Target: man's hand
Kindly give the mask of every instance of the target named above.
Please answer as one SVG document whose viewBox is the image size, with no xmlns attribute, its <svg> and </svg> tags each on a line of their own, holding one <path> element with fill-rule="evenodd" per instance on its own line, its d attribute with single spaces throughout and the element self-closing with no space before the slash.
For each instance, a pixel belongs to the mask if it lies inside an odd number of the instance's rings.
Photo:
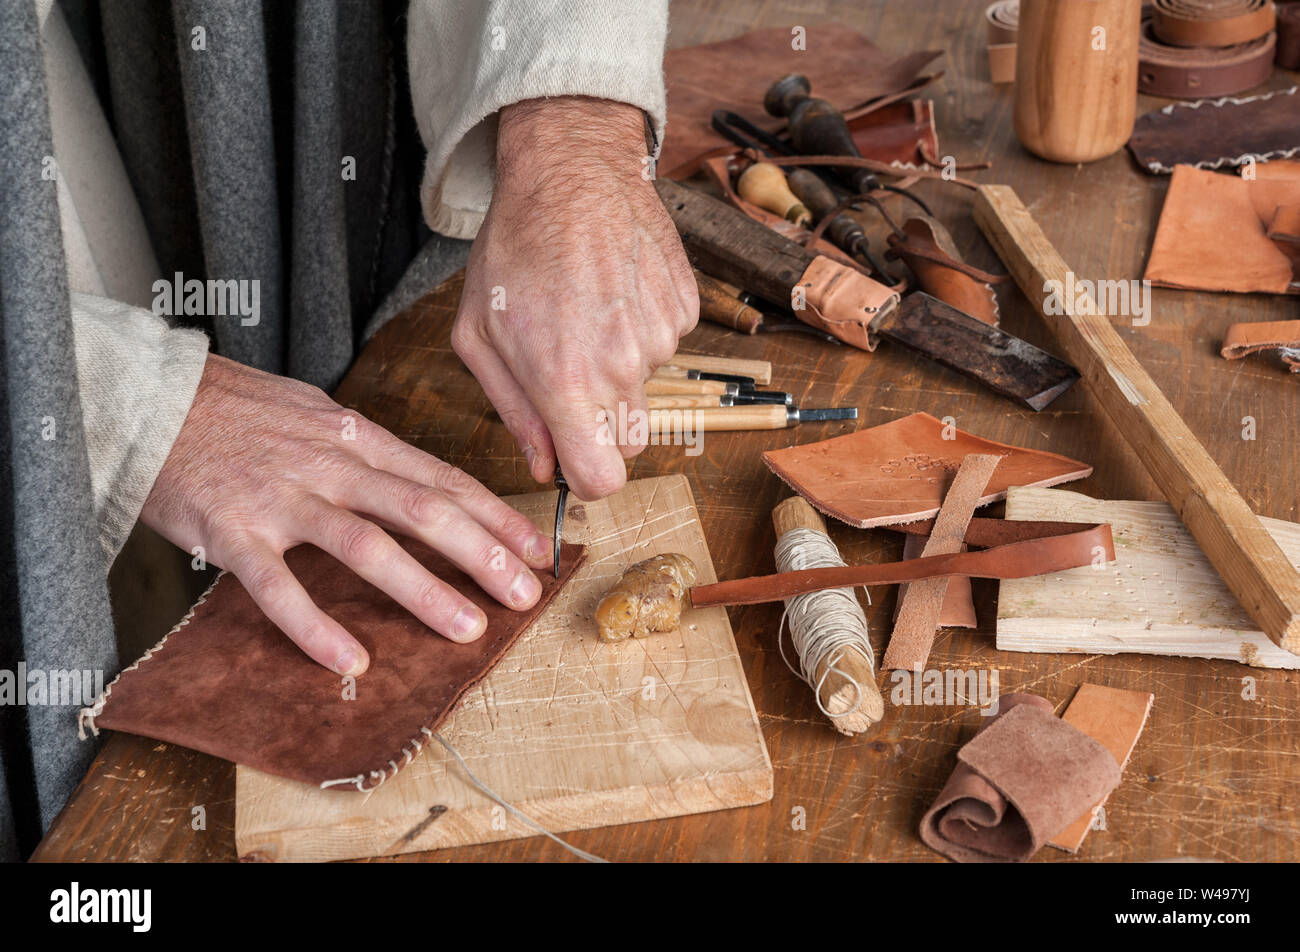
<svg viewBox="0 0 1300 952">
<path fill-rule="evenodd" d="M 344 628 L 317 607 L 286 565 L 281 553 L 302 542 L 322 548 L 397 601 L 428 626 L 457 643 L 472 641 L 483 633 L 487 622 L 480 608 L 426 570 L 379 526 L 386 526 L 429 545 L 455 563 L 502 604 L 519 611 L 534 605 L 541 593 L 540 582 L 528 566 L 549 567 L 552 542 L 523 517 L 465 473 L 410 446 L 307 384 L 267 374 L 213 355 L 208 358 L 194 404 L 143 508 L 142 520 L 187 552 L 202 545 L 207 560 L 234 573 L 266 615 L 315 661 L 341 674 L 361 674 L 370 663 L 366 651 Z"/>
<path fill-rule="evenodd" d="M 642 451 L 645 441 L 616 445 L 620 403 L 626 413 L 646 410 L 645 379 L 676 352 L 678 340 L 695 326 L 698 316 L 698 292 L 680 240 L 659 199 L 647 166 L 643 113 L 631 105 L 574 97 L 528 101 L 503 108 L 499 121 L 497 174 L 492 204 L 470 254 L 464 291 L 452 336 L 453 347 L 478 380 L 523 451 L 535 480 L 550 480 L 557 458 L 573 491 L 582 499 L 600 498 L 619 490 L 627 479 L 624 461 Z"/>
</svg>

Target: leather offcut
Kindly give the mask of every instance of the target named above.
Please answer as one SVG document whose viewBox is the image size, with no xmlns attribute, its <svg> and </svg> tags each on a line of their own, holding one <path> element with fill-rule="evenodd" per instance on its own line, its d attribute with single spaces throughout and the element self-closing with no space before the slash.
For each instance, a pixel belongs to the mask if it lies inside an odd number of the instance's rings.
<svg viewBox="0 0 1300 952">
<path fill-rule="evenodd" d="M 568 543 L 562 547 L 560 579 L 539 573 L 543 593 L 534 608 L 519 613 L 502 606 L 441 555 L 412 539 L 398 538 L 401 546 L 437 577 L 465 595 L 487 614 L 486 634 L 470 644 L 456 644 L 432 631 L 397 603 L 320 549 L 302 545 L 286 553 L 285 561 L 316 604 L 360 641 L 372 657 L 368 672 L 355 679 L 355 697 L 348 699 L 345 679 L 313 662 L 269 621 L 235 576 L 224 573 L 183 623 L 106 689 L 91 726 L 121 730 L 187 747 L 294 780 L 344 790 L 368 790 L 390 778 L 411 761 L 468 690 L 483 679 L 543 611 L 583 562 L 585 549 Z"/>
<path fill-rule="evenodd" d="M 801 321 L 826 332 L 851 345 L 872 352 L 879 342 L 870 331 L 870 322 L 896 307 L 900 299 L 898 292 L 856 270 L 818 254 L 807 268 L 792 291 L 791 309 Z"/>
<path fill-rule="evenodd" d="M 1201 101 L 1185 104 L 1172 104 L 1145 114 L 1137 119 L 1128 147 L 1139 165 L 1152 174 L 1171 174 L 1178 165 L 1188 165 L 1206 169 L 1234 168 L 1248 161 L 1263 163 L 1300 154 L 1300 89 L 1293 87 L 1251 97 Z"/>
</svg>

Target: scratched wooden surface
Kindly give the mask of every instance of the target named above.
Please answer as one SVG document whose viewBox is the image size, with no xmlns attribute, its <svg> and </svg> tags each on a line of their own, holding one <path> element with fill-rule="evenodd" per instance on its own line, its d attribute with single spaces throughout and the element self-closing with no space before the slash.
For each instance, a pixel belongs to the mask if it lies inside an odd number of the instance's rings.
<svg viewBox="0 0 1300 952">
<path fill-rule="evenodd" d="M 1290 801 L 1300 770 L 1297 673 L 1213 661 L 1146 657 L 1012 654 L 993 650 L 994 584 L 974 583 L 981 628 L 941 635 L 932 657 L 935 667 L 999 670 L 1001 691 L 1037 691 L 1062 709 L 1083 680 L 1155 692 L 1154 710 L 1121 785 L 1107 803 L 1107 830 L 1090 834 L 1079 859 L 1138 860 L 1179 856 L 1233 860 L 1300 860 L 1300 813 Z M 733 609 L 733 628 L 775 768 L 775 798 L 763 806 L 570 834 L 572 843 L 603 856 L 626 860 L 934 860 L 916 836 L 917 823 L 953 768 L 955 750 L 971 736 L 980 716 L 970 707 L 894 707 L 866 737 L 844 739 L 825 726 L 807 687 L 790 675 L 774 647 L 779 606 Z M 1090 395 L 1078 387 L 1036 416 L 976 388 L 960 377 L 888 347 L 871 356 L 789 334 L 746 338 L 706 326 L 690 336 L 689 349 L 771 359 L 779 366 L 774 382 L 808 406 L 857 404 L 858 424 L 818 425 L 765 433 L 707 435 L 704 454 L 690 459 L 670 447 L 650 448 L 630 469 L 632 478 L 679 471 L 690 477 L 718 573 L 725 578 L 772 570 L 770 510 L 787 491 L 759 462 L 760 450 L 832 436 L 922 409 L 982 436 L 1070 454 L 1094 464 L 1094 476 L 1068 488 L 1114 499 L 1159 499 L 1158 490 Z M 1011 90 L 988 85 L 981 2 L 958 0 L 764 2 L 760 0 L 680 0 L 672 5 L 672 46 L 723 39 L 753 27 L 836 22 L 859 28 L 890 52 L 944 47 L 946 77 L 927 92 L 935 100 L 941 154 L 995 163 L 973 179 L 1012 184 L 1081 278 L 1140 278 L 1168 180 L 1142 175 L 1125 152 L 1084 167 L 1047 165 L 1022 151 L 1011 132 Z M 1300 520 L 1300 465 L 1295 439 L 1300 420 L 1300 384 L 1267 358 L 1225 362 L 1216 353 L 1223 332 L 1233 321 L 1299 318 L 1295 299 L 1155 291 L 1151 325 L 1119 331 L 1249 502 L 1266 517 Z M 233 860 L 233 766 L 206 756 L 126 735 L 114 735 L 37 854 L 42 859 Z M 461 465 L 503 495 L 534 489 L 513 443 L 447 345 L 459 285 L 453 283 L 389 326 L 364 352 L 339 397 L 417 445 Z M 998 264 L 970 218 L 966 193 L 921 185 L 969 261 L 987 269 Z M 561 860 L 568 854 L 542 838 L 402 857 L 432 860 Z M 837 528 L 832 532 L 849 562 L 897 559 L 902 544 L 888 533 Z M 1003 327 L 1049 349 L 1052 343 L 1017 290 L 1002 289 Z M 883 647 L 893 594 L 879 590 L 869 611 L 876 648 Z M 1268 88 L 1293 85 L 1297 74 L 1278 73 Z M 1246 416 L 1255 418 L 1256 439 L 1241 439 Z M 206 829 L 194 830 L 194 807 L 203 806 Z M 1040 861 L 1071 859 L 1045 848 Z M 1140 113 L 1163 103 L 1143 97 Z"/>
</svg>

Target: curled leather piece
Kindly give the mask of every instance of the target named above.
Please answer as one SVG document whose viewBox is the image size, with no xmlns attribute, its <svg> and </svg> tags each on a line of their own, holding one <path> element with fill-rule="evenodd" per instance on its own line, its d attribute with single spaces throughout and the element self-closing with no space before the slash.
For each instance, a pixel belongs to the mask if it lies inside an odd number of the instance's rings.
<svg viewBox="0 0 1300 952">
<path fill-rule="evenodd" d="M 1243 43 L 1262 37 L 1275 27 L 1275 15 L 1272 0 L 1153 0 L 1151 7 L 1154 34 L 1162 41 L 1175 46 L 1217 47 Z"/>
<path fill-rule="evenodd" d="M 1025 522 L 1015 522 L 1017 540 L 983 550 L 952 553 L 893 563 L 801 570 L 697 586 L 690 591 L 693 607 L 760 604 L 827 589 L 902 583 L 949 576 L 1002 579 L 1023 578 L 1090 565 L 1099 553 L 1108 562 L 1114 560 L 1114 546 L 1109 524 L 1072 524 L 1071 530 L 1061 534 L 1054 523 Z"/>
<path fill-rule="evenodd" d="M 988 52 L 991 83 L 996 84 L 1012 83 L 1015 77 L 1019 14 L 1019 0 L 998 0 L 987 7 L 985 12 L 988 40 Z"/>
<path fill-rule="evenodd" d="M 1188 47 L 1169 45 L 1155 35 L 1149 11 L 1144 11 L 1139 46 L 1138 90 L 1142 93 L 1170 98 L 1197 99 L 1233 95 L 1255 87 L 1266 81 L 1272 73 L 1277 34 L 1269 32 L 1255 39 L 1234 45 L 1207 47 Z"/>
<path fill-rule="evenodd" d="M 992 281 L 1006 281 L 1006 276 L 988 275 L 965 264 L 946 228 L 938 221 L 927 216 L 917 216 L 906 220 L 900 231 L 887 236 L 891 248 L 886 257 L 903 259 L 916 277 L 917 285 L 921 290 L 968 314 L 996 327 L 1000 317 L 996 295 L 991 285 Z"/>
<path fill-rule="evenodd" d="M 1236 323 L 1230 326 L 1221 345 L 1221 355 L 1226 359 L 1239 359 L 1255 352 L 1277 349 L 1292 373 L 1300 373 L 1300 320 L 1293 321 Z"/>
<path fill-rule="evenodd" d="M 900 296 L 896 291 L 855 270 L 819 254 L 808 267 L 792 291 L 791 309 L 801 321 L 822 330 L 851 345 L 872 352 L 879 343 L 870 332 L 869 325 L 872 320 L 897 306 Z"/>
<path fill-rule="evenodd" d="M 999 712 L 958 753 L 959 763 L 920 825 L 920 837 L 929 847 L 958 862 L 1022 862 L 1108 796 L 1121 780 L 1120 764 L 1103 744 L 1055 716 L 1050 702 L 1036 695 L 1012 694 L 999 698 Z"/>
</svg>

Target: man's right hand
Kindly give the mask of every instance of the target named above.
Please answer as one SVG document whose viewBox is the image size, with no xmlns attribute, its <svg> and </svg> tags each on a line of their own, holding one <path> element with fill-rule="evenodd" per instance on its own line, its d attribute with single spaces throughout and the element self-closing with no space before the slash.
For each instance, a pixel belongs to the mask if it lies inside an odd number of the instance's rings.
<svg viewBox="0 0 1300 952">
<path fill-rule="evenodd" d="M 202 546 L 206 560 L 235 574 L 267 616 L 312 659 L 341 674 L 362 674 L 370 661 L 359 641 L 316 606 L 286 565 L 282 553 L 300 543 L 310 543 L 329 553 L 403 606 L 432 629 L 457 642 L 471 642 L 484 633 L 487 619 L 474 603 L 423 568 L 380 525 L 425 543 L 457 565 L 503 605 L 519 611 L 531 607 L 541 595 L 541 584 L 530 568 L 550 567 L 552 540 L 467 474 L 407 444 L 307 384 L 268 374 L 210 355 L 191 410 L 142 510 L 142 521 L 188 552 Z"/>
</svg>

